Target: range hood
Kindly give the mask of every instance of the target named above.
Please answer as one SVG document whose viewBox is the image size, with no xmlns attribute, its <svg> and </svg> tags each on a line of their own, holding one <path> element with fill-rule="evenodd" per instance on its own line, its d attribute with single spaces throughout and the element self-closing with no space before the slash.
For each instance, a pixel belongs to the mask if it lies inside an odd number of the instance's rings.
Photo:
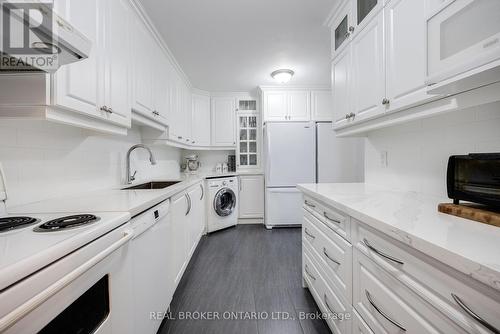
<svg viewBox="0 0 500 334">
<path fill-rule="evenodd" d="M 3 36 L 0 42 L 0 72 L 42 72 L 53 73 L 61 66 L 88 58 L 92 45 L 90 40 L 53 11 L 51 3 L 44 3 L 40 1 L 30 1 L 29 3 L 0 1 L 2 7 L 0 12 L 3 20 L 10 20 L 9 24 L 4 24 L 0 29 L 9 29 L 1 32 Z"/>
</svg>

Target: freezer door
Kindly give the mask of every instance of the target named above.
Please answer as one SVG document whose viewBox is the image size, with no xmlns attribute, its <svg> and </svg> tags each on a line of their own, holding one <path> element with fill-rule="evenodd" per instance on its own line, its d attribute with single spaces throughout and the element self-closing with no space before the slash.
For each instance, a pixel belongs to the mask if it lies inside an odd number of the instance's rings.
<svg viewBox="0 0 500 334">
<path fill-rule="evenodd" d="M 317 123 L 316 136 L 317 134 L 317 183 L 332 183 L 361 182 L 364 180 L 364 138 L 338 138 L 332 128 L 332 122 Z"/>
<path fill-rule="evenodd" d="M 303 123 L 267 123 L 264 130 L 265 132 L 264 137 L 266 176 L 266 187 L 280 187 L 295 186 L 301 183 L 314 183 L 316 179 L 316 169 L 315 128 L 314 123 L 308 122 Z"/>
<path fill-rule="evenodd" d="M 266 226 L 295 225 L 300 225 L 302 221 L 302 193 L 294 187 L 290 188 L 266 188 L 266 195 L 265 200 L 266 204 L 265 221 Z"/>
</svg>

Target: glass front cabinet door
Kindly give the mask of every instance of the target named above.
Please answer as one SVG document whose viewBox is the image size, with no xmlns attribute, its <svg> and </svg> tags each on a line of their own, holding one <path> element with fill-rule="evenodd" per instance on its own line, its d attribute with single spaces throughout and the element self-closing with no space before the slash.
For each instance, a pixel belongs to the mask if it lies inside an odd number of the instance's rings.
<svg viewBox="0 0 500 334">
<path fill-rule="evenodd" d="M 258 128 L 259 130 L 259 118 L 257 113 L 240 113 L 238 116 L 238 134 L 237 157 L 237 164 L 238 168 L 258 168 L 260 164 L 259 137 Z"/>
</svg>

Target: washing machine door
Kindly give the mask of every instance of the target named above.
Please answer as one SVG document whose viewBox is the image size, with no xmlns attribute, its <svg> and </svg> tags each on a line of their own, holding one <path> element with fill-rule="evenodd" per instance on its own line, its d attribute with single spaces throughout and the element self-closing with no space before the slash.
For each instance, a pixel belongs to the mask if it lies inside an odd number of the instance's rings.
<svg viewBox="0 0 500 334">
<path fill-rule="evenodd" d="M 214 198 L 214 209 L 218 216 L 223 217 L 229 216 L 234 210 L 236 206 L 236 196 L 232 189 L 228 188 L 221 188 L 216 194 Z"/>
</svg>

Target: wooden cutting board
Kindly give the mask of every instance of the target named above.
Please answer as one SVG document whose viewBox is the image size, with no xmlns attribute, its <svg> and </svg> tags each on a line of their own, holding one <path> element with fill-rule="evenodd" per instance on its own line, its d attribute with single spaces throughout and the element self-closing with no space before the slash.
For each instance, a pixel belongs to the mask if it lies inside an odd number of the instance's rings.
<svg viewBox="0 0 500 334">
<path fill-rule="evenodd" d="M 475 221 L 482 223 L 500 227 L 500 213 L 498 212 L 489 211 L 487 207 L 475 204 L 463 204 L 459 205 L 448 203 L 440 203 L 438 206 L 438 211 L 442 213 L 448 214 Z"/>
</svg>

